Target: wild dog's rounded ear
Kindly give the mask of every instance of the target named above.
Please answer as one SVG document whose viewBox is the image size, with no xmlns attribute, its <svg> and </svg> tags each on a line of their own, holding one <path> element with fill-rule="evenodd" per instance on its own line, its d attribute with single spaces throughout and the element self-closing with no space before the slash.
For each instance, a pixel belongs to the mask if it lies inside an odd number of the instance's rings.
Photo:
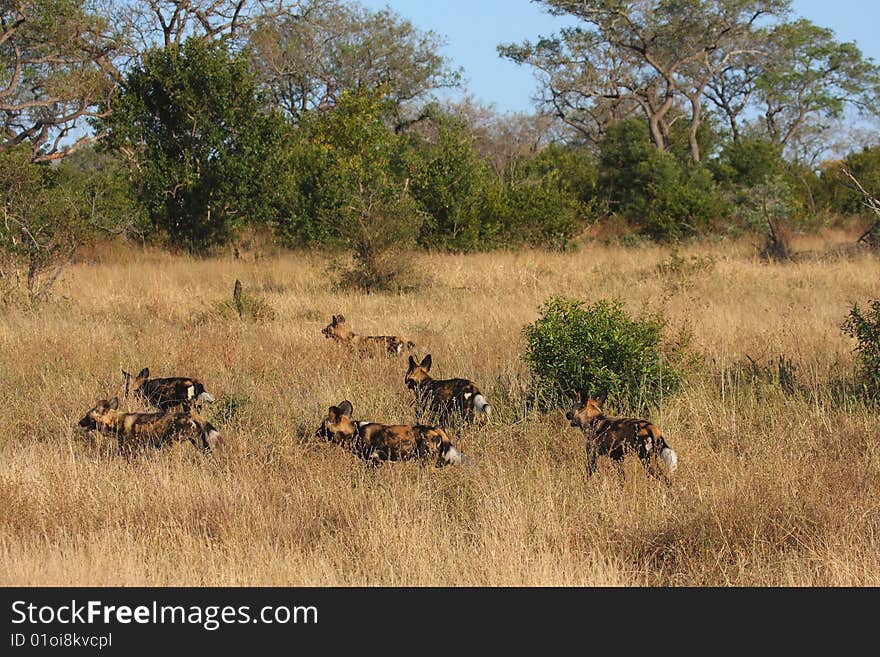
<svg viewBox="0 0 880 657">
<path fill-rule="evenodd" d="M 148 378 L 150 376 L 150 372 L 148 367 L 144 367 L 139 373 L 137 376 L 138 379 L 144 378 Z"/>
<path fill-rule="evenodd" d="M 607 389 L 603 389 L 595 398 L 595 399 L 599 405 L 603 405 L 606 400 L 608 395 L 608 391 Z"/>
<path fill-rule="evenodd" d="M 331 326 L 334 326 L 334 328 L 337 324 L 337 319 L 336 315 L 332 315 L 331 318 Z"/>
<path fill-rule="evenodd" d="M 419 365 L 426 370 L 430 370 L 432 363 L 432 359 L 431 354 L 427 354 Z"/>
<path fill-rule="evenodd" d="M 118 409 L 119 402 L 118 397 L 114 397 L 109 403 L 108 406 L 110 410 L 114 410 Z"/>
<path fill-rule="evenodd" d="M 341 410 L 335 406 L 330 406 L 328 412 L 328 419 L 333 423 L 337 423 L 341 416 Z"/>
<path fill-rule="evenodd" d="M 412 355 L 410 355 L 408 360 L 409 366 L 410 369 L 414 369 L 417 365 L 416 361 L 415 360 Z"/>
<path fill-rule="evenodd" d="M 345 319 L 344 315 L 341 314 L 336 316 L 336 321 L 338 324 L 342 324 L 345 323 Z"/>
<path fill-rule="evenodd" d="M 338 405 L 338 409 L 343 416 L 351 417 L 353 412 L 353 408 L 351 402 L 347 400 L 345 400 Z"/>
</svg>

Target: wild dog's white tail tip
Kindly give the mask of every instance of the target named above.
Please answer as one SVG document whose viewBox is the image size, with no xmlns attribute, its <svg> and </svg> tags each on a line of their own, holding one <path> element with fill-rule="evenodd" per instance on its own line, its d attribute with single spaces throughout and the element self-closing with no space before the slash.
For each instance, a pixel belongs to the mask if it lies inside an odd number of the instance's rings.
<svg viewBox="0 0 880 657">
<path fill-rule="evenodd" d="M 215 400 L 211 395 L 206 392 L 201 392 L 198 397 L 198 400 L 207 403 L 213 403 Z"/>
<path fill-rule="evenodd" d="M 487 417 L 491 415 L 492 409 L 491 405 L 487 401 L 481 394 L 476 394 L 473 399 L 473 404 L 477 411 L 481 412 L 487 416 Z"/>
<path fill-rule="evenodd" d="M 444 462 L 451 465 L 469 465 L 473 463 L 472 459 L 458 450 L 453 446 L 450 445 L 443 456 Z"/>
<path fill-rule="evenodd" d="M 672 475 L 676 470 L 678 466 L 678 458 L 675 451 L 668 447 L 664 447 L 661 451 L 660 456 L 667 470 L 669 475 Z"/>
<path fill-rule="evenodd" d="M 206 437 L 206 442 L 207 446 L 211 449 L 217 449 L 223 442 L 222 436 L 219 432 L 214 429 L 211 429 Z"/>
</svg>

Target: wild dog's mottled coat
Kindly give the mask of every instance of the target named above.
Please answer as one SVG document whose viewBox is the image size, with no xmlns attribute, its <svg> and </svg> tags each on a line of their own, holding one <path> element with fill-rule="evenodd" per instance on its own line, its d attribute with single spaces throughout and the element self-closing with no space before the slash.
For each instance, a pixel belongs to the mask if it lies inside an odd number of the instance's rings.
<svg viewBox="0 0 880 657">
<path fill-rule="evenodd" d="M 442 380 L 433 379 L 429 373 L 432 363 L 432 358 L 429 353 L 418 365 L 413 357 L 409 357 L 409 367 L 404 380 L 407 387 L 425 396 L 432 410 L 438 414 L 443 422 L 455 408 L 466 421 L 472 421 L 478 412 L 486 416 L 491 414 L 491 408 L 474 382 L 461 378 Z"/>
<path fill-rule="evenodd" d="M 79 422 L 79 426 L 91 430 L 98 430 L 116 437 L 120 451 L 130 451 L 135 448 L 149 446 L 160 448 L 176 440 L 187 439 L 200 450 L 208 451 L 219 444 L 221 437 L 216 428 L 186 404 L 182 412 L 134 413 L 126 413 L 118 411 L 118 397 L 111 400 L 99 400 Z"/>
<path fill-rule="evenodd" d="M 437 467 L 468 462 L 469 458 L 461 454 L 453 444 L 447 433 L 440 427 L 424 425 L 387 425 L 369 422 L 357 422 L 352 419 L 352 404 L 348 401 L 343 401 L 339 405 L 330 407 L 327 416 L 316 432 L 315 436 L 343 446 L 369 462 L 407 460 L 433 461 Z"/>
<path fill-rule="evenodd" d="M 125 380 L 126 396 L 132 394 L 164 411 L 174 407 L 195 401 L 214 402 L 213 397 L 207 393 L 203 384 L 196 378 L 184 377 L 150 378 L 150 369 L 145 367 L 138 373 L 133 382 L 130 374 L 123 370 Z"/>
<path fill-rule="evenodd" d="M 344 314 L 331 316 L 331 323 L 321 330 L 325 337 L 334 340 L 339 343 L 343 343 L 358 351 L 365 352 L 372 350 L 379 351 L 385 351 L 390 355 L 399 355 L 405 350 L 411 350 L 415 348 L 415 343 L 401 336 L 365 336 L 354 333 L 346 326 Z"/>
<path fill-rule="evenodd" d="M 664 478 L 668 483 L 677 466 L 677 455 L 668 445 L 659 428 L 647 420 L 632 418 L 608 417 L 601 410 L 608 393 L 603 393 L 597 397 L 591 397 L 584 391 L 579 391 L 573 407 L 566 415 L 572 426 L 580 428 L 586 436 L 587 465 L 588 475 L 595 471 L 598 456 L 608 456 L 619 464 L 629 452 L 637 455 L 650 474 Z"/>
</svg>

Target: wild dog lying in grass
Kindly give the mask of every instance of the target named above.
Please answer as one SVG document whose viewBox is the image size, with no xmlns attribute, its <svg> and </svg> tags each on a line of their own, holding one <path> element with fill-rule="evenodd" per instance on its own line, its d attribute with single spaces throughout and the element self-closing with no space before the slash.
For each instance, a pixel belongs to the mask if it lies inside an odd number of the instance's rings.
<svg viewBox="0 0 880 657">
<path fill-rule="evenodd" d="M 447 420 L 454 407 L 464 420 L 473 421 L 477 413 L 485 417 L 491 416 L 492 408 L 475 384 L 467 379 L 458 378 L 443 380 L 433 379 L 429 374 L 432 364 L 432 358 L 429 353 L 418 365 L 413 357 L 409 356 L 409 366 L 404 382 L 408 388 L 423 396 L 434 412 L 438 413 L 442 421 Z"/>
<path fill-rule="evenodd" d="M 471 459 L 458 451 L 445 431 L 441 427 L 424 425 L 387 425 L 369 422 L 357 422 L 352 419 L 353 408 L 349 401 L 343 401 L 339 405 L 330 407 L 328 415 L 316 432 L 315 436 L 343 446 L 373 464 L 383 461 L 412 460 L 433 461 L 437 467 L 470 463 Z"/>
<path fill-rule="evenodd" d="M 339 343 L 344 343 L 361 352 L 373 350 L 378 351 L 384 350 L 389 355 L 399 355 L 405 350 L 411 350 L 415 348 L 415 343 L 401 336 L 367 336 L 356 334 L 347 327 L 344 315 L 332 315 L 330 324 L 321 330 L 326 339 L 332 339 Z"/>
<path fill-rule="evenodd" d="M 97 430 L 116 437 L 120 451 L 130 451 L 135 448 L 149 446 L 160 448 L 176 440 L 188 439 L 198 450 L 209 451 L 217 447 L 221 441 L 221 437 L 217 429 L 186 404 L 181 412 L 125 413 L 118 410 L 118 397 L 111 400 L 99 400 L 78 423 L 80 427 L 90 430 Z"/>
<path fill-rule="evenodd" d="M 677 468 L 678 460 L 676 452 L 669 447 L 659 428 L 654 424 L 646 420 L 631 418 L 619 418 L 606 416 L 601 410 L 608 393 L 604 392 L 597 397 L 590 397 L 583 389 L 578 393 L 572 408 L 566 415 L 572 426 L 580 428 L 586 436 L 587 466 L 589 476 L 595 471 L 598 456 L 608 456 L 620 465 L 627 453 L 635 453 L 651 475 L 665 479 L 666 483 L 671 483 L 671 477 Z"/>
<path fill-rule="evenodd" d="M 187 377 L 150 378 L 150 368 L 144 367 L 133 380 L 131 376 L 127 371 L 122 371 L 125 381 L 125 396 L 134 395 L 164 411 L 173 407 L 196 401 L 212 403 L 215 399 L 205 391 L 205 387 L 199 380 Z"/>
</svg>

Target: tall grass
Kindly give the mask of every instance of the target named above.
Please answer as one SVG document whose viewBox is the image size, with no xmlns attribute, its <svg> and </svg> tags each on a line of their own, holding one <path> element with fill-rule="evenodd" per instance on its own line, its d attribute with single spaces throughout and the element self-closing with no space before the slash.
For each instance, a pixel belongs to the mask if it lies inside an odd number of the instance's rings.
<svg viewBox="0 0 880 657">
<path fill-rule="evenodd" d="M 746 244 L 686 248 L 682 256 L 713 257 L 714 266 L 673 280 L 660 264 L 671 257 L 667 249 L 590 246 L 566 255 L 539 252 L 418 256 L 418 264 L 431 278 L 418 293 L 367 295 L 340 291 L 322 277 L 327 262 L 317 256 L 289 255 L 257 260 L 198 260 L 144 253 L 122 260 L 71 266 L 54 300 L 34 310 L 0 309 L 0 544 L 0 585 L 879 585 L 880 579 L 880 454 L 877 413 L 849 395 L 853 344 L 838 328 L 854 302 L 876 297 L 880 263 L 871 256 L 829 257 L 779 264 L 762 262 Z M 521 404 L 527 385 L 522 329 L 553 294 L 585 300 L 618 297 L 634 315 L 644 308 L 664 314 L 673 329 L 688 328 L 705 362 L 677 396 L 664 399 L 653 417 L 681 458 L 677 481 L 670 489 L 647 477 L 638 462 L 628 462 L 622 480 L 607 463 L 586 480 L 582 436 L 558 414 L 527 413 Z M 331 314 L 342 312 L 360 334 L 407 334 L 434 360 L 433 375 L 470 377 L 479 384 L 496 412 L 489 424 L 457 429 L 454 439 L 477 462 L 473 467 L 434 469 L 403 462 L 371 470 L 337 446 L 316 443 L 311 436 L 329 406 L 349 398 L 359 419 L 405 423 L 413 418 L 403 358 L 358 358 L 320 335 Z M 73 426 L 96 399 L 121 392 L 121 370 L 145 366 L 156 376 L 182 374 L 199 377 L 218 400 L 207 412 L 226 438 L 225 450 L 208 459 L 186 444 L 129 458 L 115 455 L 111 440 L 83 434 Z M 227 297 L 236 277 L 273 307 L 275 317 L 255 324 L 206 312 Z M 762 368 L 783 356 L 797 383 L 783 386 Z"/>
</svg>

